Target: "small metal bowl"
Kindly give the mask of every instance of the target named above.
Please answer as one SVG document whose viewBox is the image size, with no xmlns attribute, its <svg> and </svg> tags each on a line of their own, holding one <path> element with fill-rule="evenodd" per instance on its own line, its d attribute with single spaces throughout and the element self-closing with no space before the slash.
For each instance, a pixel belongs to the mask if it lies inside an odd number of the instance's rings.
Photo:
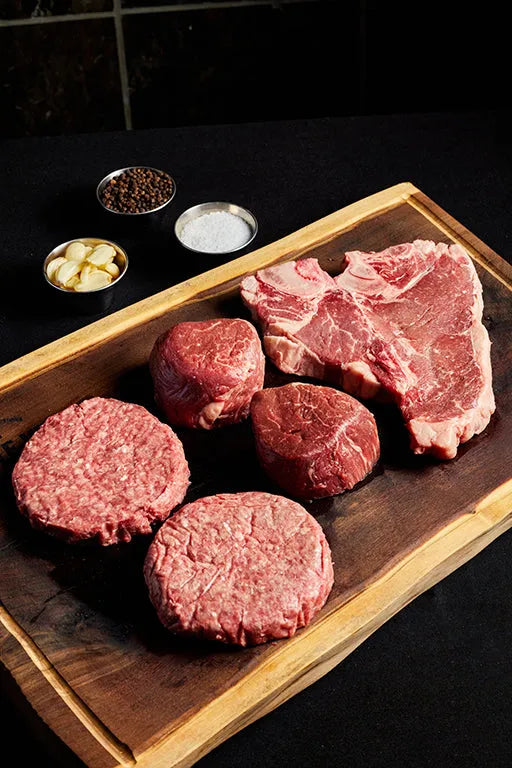
<svg viewBox="0 0 512 768">
<path fill-rule="evenodd" d="M 117 285 L 126 274 L 128 267 L 128 256 L 124 249 L 116 243 L 104 238 L 82 237 L 67 241 L 55 247 L 46 257 L 43 263 L 43 274 L 47 285 L 57 292 L 56 296 L 63 306 L 80 314 L 96 314 L 106 311 L 112 302 Z M 63 255 L 68 246 L 74 242 L 81 242 L 85 245 L 95 246 L 101 243 L 109 244 L 117 251 L 114 260 L 120 270 L 120 275 L 105 287 L 91 291 L 83 292 L 78 292 L 55 285 L 47 276 L 47 266 L 54 258 Z"/>
<path fill-rule="evenodd" d="M 242 207 L 232 203 L 222 202 L 207 202 L 192 207 L 186 210 L 180 215 L 175 224 L 175 236 L 183 247 L 190 251 L 198 253 L 215 255 L 220 254 L 233 253 L 246 247 L 255 239 L 258 229 L 258 224 L 255 216 L 248 210 Z M 224 251 L 206 251 L 193 248 L 182 241 L 182 235 L 184 227 L 191 221 L 205 214 L 219 211 L 231 213 L 243 219 L 250 226 L 251 234 L 248 240 L 238 247 Z"/>
<path fill-rule="evenodd" d="M 154 213 L 161 210 L 169 204 L 174 198 L 176 191 L 176 183 L 172 176 L 165 171 L 151 167 L 138 165 L 139 166 L 133 166 L 121 168 L 113 171 L 104 177 L 99 183 L 96 189 L 96 196 L 103 209 L 111 213 L 123 216 L 130 216 L 134 217 Z M 114 178 L 129 170 L 133 170 L 138 169 L 149 170 L 167 175 L 172 182 L 173 187 L 171 195 L 167 201 L 157 207 L 141 212 L 122 212 L 114 210 L 105 205 L 102 199 L 102 193 L 109 182 Z"/>
</svg>

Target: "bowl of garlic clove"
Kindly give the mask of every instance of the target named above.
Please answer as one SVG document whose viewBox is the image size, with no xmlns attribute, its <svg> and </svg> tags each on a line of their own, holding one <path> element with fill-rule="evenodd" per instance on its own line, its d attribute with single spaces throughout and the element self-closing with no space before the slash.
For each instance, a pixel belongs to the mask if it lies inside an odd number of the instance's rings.
<svg viewBox="0 0 512 768">
<path fill-rule="evenodd" d="M 63 243 L 53 249 L 44 261 L 43 272 L 46 282 L 60 293 L 61 298 L 76 311 L 83 313 L 98 313 L 106 310 L 112 301 L 115 287 L 126 273 L 128 266 L 128 258 L 126 252 L 117 244 L 109 240 L 89 237 L 91 238 L 80 238 Z"/>
</svg>

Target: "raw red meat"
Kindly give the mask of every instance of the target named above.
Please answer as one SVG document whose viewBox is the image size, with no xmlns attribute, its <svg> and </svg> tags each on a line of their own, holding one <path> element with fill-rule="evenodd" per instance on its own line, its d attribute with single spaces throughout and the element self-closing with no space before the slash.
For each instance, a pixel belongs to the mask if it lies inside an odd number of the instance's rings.
<svg viewBox="0 0 512 768">
<path fill-rule="evenodd" d="M 266 493 L 247 492 L 206 497 L 186 505 L 174 515 L 160 528 L 147 554 L 144 572 L 151 599 L 162 623 L 171 631 L 244 646 L 292 636 L 298 628 L 307 625 L 324 604 L 333 584 L 333 570 L 330 549 L 320 525 L 302 506 L 288 499 Z"/>
<path fill-rule="evenodd" d="M 150 356 L 150 368 L 154 383 L 155 399 L 171 424 L 208 429 L 241 421 L 248 416 L 252 395 L 263 386 L 265 360 L 257 332 L 253 325 L 244 319 L 222 319 L 180 323 L 159 337 Z"/>
<path fill-rule="evenodd" d="M 489 337 L 482 323 L 482 288 L 471 259 L 461 246 L 417 240 L 413 243 L 398 244 L 378 253 L 351 252 L 346 254 L 346 270 L 334 279 L 323 271 L 315 259 L 286 263 L 260 271 L 241 282 L 242 296 L 263 327 L 265 351 L 282 371 L 326 379 L 361 397 L 371 397 L 383 392 L 400 406 L 411 436 L 411 446 L 416 453 L 429 452 L 440 458 L 454 458 L 459 442 L 465 442 L 486 427 L 494 410 Z"/>
<path fill-rule="evenodd" d="M 72 542 L 95 537 L 104 545 L 130 540 L 134 534 L 151 532 L 151 522 L 165 520 L 174 507 L 182 501 L 188 487 L 189 471 L 182 444 L 170 427 L 162 423 L 141 406 L 106 398 L 93 398 L 71 406 L 47 419 L 25 446 L 13 472 L 13 484 L 18 507 L 29 519 L 33 526 Z"/>
<path fill-rule="evenodd" d="M 338 494 L 351 488 L 365 477 L 377 461 L 381 450 L 375 421 L 371 413 L 353 397 L 332 388 L 303 383 L 292 383 L 282 387 L 262 390 L 254 395 L 251 406 L 251 416 L 259 459 L 272 480 L 291 495 L 306 499 L 319 498 Z"/>
</svg>

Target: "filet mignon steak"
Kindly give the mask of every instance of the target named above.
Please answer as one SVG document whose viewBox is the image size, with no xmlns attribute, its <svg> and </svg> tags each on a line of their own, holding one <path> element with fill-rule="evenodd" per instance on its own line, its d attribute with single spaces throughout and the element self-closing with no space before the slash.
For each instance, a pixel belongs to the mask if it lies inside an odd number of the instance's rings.
<svg viewBox="0 0 512 768">
<path fill-rule="evenodd" d="M 263 386 L 265 360 L 257 332 L 253 325 L 245 320 L 224 318 L 213 320 L 179 323 L 158 338 L 150 357 L 150 368 L 154 384 L 155 400 L 171 424 L 208 429 L 237 422 L 247 417 L 253 394 Z"/>
<path fill-rule="evenodd" d="M 165 522 L 156 535 L 146 557 L 144 572 L 151 599 L 162 623 L 171 631 L 244 646 L 292 636 L 298 628 L 307 625 L 324 604 L 333 584 L 333 570 L 330 549 L 320 525 L 302 506 L 284 497 L 258 492 L 247 492 L 206 497 L 186 505 Z"/>
<path fill-rule="evenodd" d="M 351 252 L 346 254 L 346 270 L 334 278 L 323 271 L 315 259 L 286 263 L 263 270 L 243 280 L 241 285 L 242 297 L 263 327 L 265 351 L 282 371 L 326 379 L 361 397 L 371 397 L 380 392 L 392 398 L 400 407 L 411 437 L 411 446 L 416 453 L 429 452 L 440 458 L 454 458 L 459 442 L 465 442 L 486 427 L 494 410 L 489 338 L 482 321 L 482 288 L 471 259 L 461 246 L 419 240 L 388 248 L 380 253 Z"/>
<path fill-rule="evenodd" d="M 162 423 L 141 406 L 105 398 L 93 398 L 71 406 L 47 419 L 27 443 L 14 469 L 12 478 L 17 503 L 21 512 L 26 515 L 33 526 L 72 542 L 97 537 L 102 545 L 129 541 L 134 533 L 151 533 L 151 523 L 165 519 L 173 508 L 184 499 L 189 479 L 189 470 L 181 442 L 169 426 Z"/>
<path fill-rule="evenodd" d="M 272 480 L 291 495 L 306 499 L 319 498 L 338 494 L 352 487 L 366 476 L 379 457 L 380 447 L 376 425 L 372 414 L 354 398 L 333 388 L 303 383 L 292 383 L 281 387 L 262 390 L 254 395 L 251 406 L 251 415 L 257 450 L 260 461 Z"/>
</svg>

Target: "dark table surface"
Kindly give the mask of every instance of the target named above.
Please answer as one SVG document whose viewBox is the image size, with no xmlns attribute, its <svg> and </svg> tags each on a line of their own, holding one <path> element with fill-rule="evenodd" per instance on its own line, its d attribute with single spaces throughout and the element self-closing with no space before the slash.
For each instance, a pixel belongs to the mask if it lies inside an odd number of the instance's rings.
<svg viewBox="0 0 512 768">
<path fill-rule="evenodd" d="M 175 218 L 188 206 L 208 200 L 229 200 L 250 208 L 261 225 L 254 247 L 264 245 L 360 198 L 401 181 L 410 180 L 510 262 L 512 254 L 512 121 L 506 112 L 364 117 L 177 129 L 11 141 L 0 146 L 0 208 L 2 219 L 0 271 L 0 365 L 97 318 L 63 316 L 43 289 L 40 262 L 56 244 L 75 237 L 95 236 L 113 239 L 125 246 L 130 256 L 130 271 L 119 287 L 113 311 L 221 262 L 217 257 L 200 258 L 180 250 L 171 235 Z M 201 768 L 298 765 L 304 768 L 348 766 L 352 768 L 454 766 L 469 768 L 512 766 L 511 714 L 512 710 L 512 534 L 508 532 L 463 567 L 401 611 L 332 672 L 269 715 L 239 733 L 200 762 Z M 102 212 L 94 198 L 94 185 L 111 169 L 133 164 L 145 164 L 169 170 L 177 181 L 176 199 L 160 218 L 130 221 Z M 16 748 L 16 765 L 55 766 L 39 730 L 28 733 L 22 716 L 11 709 L 2 716 L 3 755 Z"/>
</svg>

